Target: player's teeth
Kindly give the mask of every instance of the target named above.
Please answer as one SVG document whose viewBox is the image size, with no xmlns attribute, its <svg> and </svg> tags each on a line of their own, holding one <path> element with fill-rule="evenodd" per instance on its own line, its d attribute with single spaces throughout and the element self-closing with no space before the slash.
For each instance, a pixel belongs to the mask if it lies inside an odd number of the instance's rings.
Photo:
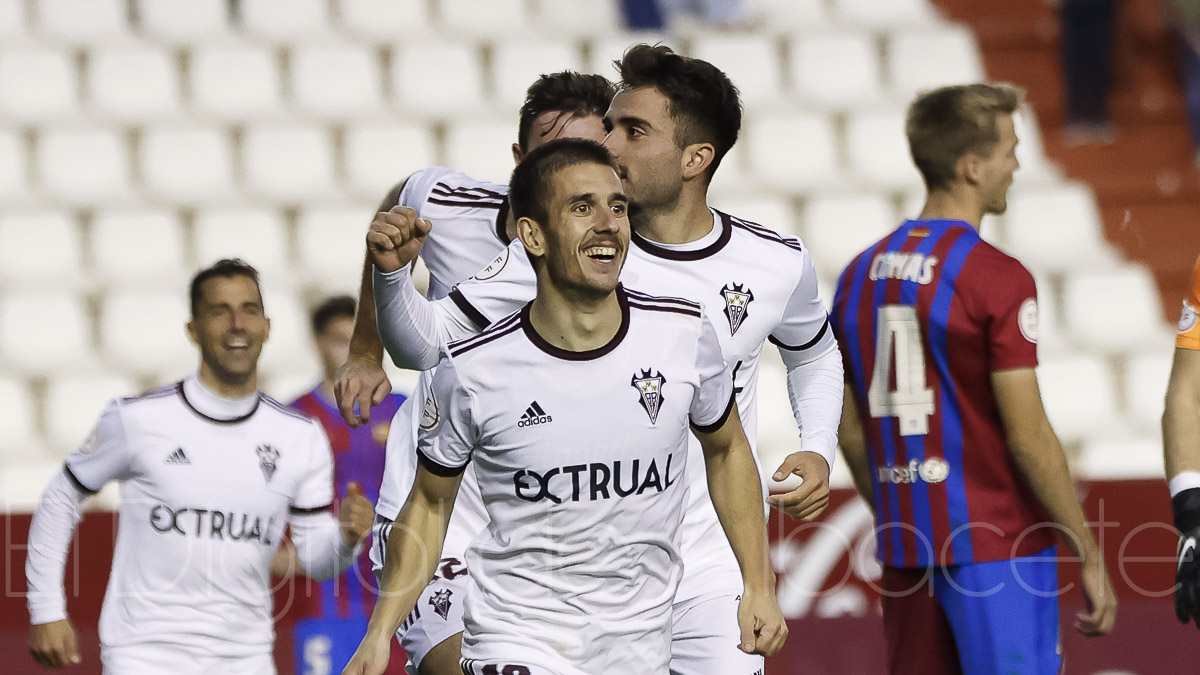
<svg viewBox="0 0 1200 675">
<path fill-rule="evenodd" d="M 590 256 L 601 257 L 605 256 L 612 257 L 616 255 L 616 249 L 612 247 L 595 247 L 588 249 L 587 254 Z"/>
</svg>

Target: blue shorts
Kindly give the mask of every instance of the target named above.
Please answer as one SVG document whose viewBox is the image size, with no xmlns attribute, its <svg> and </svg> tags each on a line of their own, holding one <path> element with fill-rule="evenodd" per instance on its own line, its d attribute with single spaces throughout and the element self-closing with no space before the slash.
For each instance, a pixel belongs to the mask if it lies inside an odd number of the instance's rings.
<svg viewBox="0 0 1200 675">
<path fill-rule="evenodd" d="M 1059 597 L 1056 547 L 1052 547 L 1036 554 L 1009 560 L 923 569 L 885 567 L 883 582 L 883 610 L 890 674 L 935 673 L 1050 675 L 1060 672 L 1062 664 L 1058 604 Z"/>
</svg>

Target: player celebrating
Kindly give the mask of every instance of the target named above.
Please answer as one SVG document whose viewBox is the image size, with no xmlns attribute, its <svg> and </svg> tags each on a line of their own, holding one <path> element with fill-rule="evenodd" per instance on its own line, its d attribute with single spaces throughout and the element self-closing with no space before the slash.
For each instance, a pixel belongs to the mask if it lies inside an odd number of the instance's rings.
<svg viewBox="0 0 1200 675">
<path fill-rule="evenodd" d="M 1194 620 L 1200 628 L 1200 556 L 1197 551 L 1200 534 L 1200 324 L 1197 313 L 1200 309 L 1200 260 L 1198 260 L 1192 276 L 1190 292 L 1183 304 L 1163 418 L 1164 454 L 1175 525 L 1181 533 L 1175 602 L 1177 618 L 1184 623 Z"/>
<path fill-rule="evenodd" d="M 239 260 L 223 260 L 193 277 L 188 335 L 201 352 L 199 373 L 181 382 L 110 403 L 88 440 L 66 460 L 64 471 L 50 483 L 32 520 L 26 570 L 33 656 L 41 665 L 57 668 L 79 661 L 73 628 L 66 617 L 63 572 L 80 502 L 112 480 L 121 481 L 123 493 L 113 567 L 99 626 L 105 672 L 137 674 L 145 673 L 250 674 L 273 673 L 273 629 L 268 567 L 288 524 L 305 574 L 326 579 L 351 565 L 358 535 L 351 527 L 347 508 L 341 524 L 331 516 L 332 466 L 329 444 L 318 424 L 257 391 L 257 361 L 270 329 L 254 268 Z"/>
<path fill-rule="evenodd" d="M 1117 602 L 1099 550 L 1078 505 L 1062 449 L 1044 413 L 1035 372 L 1037 308 L 1033 278 L 1020 263 L 979 239 L 982 216 L 1003 213 L 1016 164 L 1013 118 L 1021 95 L 1010 87 L 979 84 L 939 89 L 918 98 L 908 111 L 907 134 L 912 156 L 927 185 L 927 200 L 919 220 L 909 221 L 855 258 L 839 279 L 832 320 L 846 358 L 846 397 L 840 439 L 859 490 L 876 511 L 878 557 L 883 564 L 883 607 L 890 673 L 994 672 L 1058 673 L 1061 665 L 1054 528 L 1063 529 L 1072 550 L 1082 558 L 1082 587 L 1088 606 L 1075 625 L 1085 635 L 1102 635 L 1113 628 Z"/>
<path fill-rule="evenodd" d="M 670 608 L 681 572 L 677 535 L 685 502 L 689 422 L 701 437 L 713 499 L 741 567 L 745 590 L 740 602 L 741 648 L 771 654 L 781 647 L 787 628 L 774 600 L 756 466 L 733 409 L 733 385 L 712 326 L 695 303 L 623 290 L 617 280 L 629 243 L 626 202 L 611 154 L 590 141 L 560 140 L 534 151 L 514 171 L 509 193 L 520 236 L 537 270 L 537 295 L 529 305 L 474 338 L 449 345 L 446 360 L 438 370 L 427 409 L 437 411 L 425 427 L 416 482 L 389 541 L 383 591 L 367 635 L 348 673 L 380 673 L 392 632 L 409 611 L 435 567 L 446 526 L 445 507 L 453 503 L 462 472 L 473 459 L 491 523 L 469 550 L 472 566 L 463 649 L 463 671 L 567 675 L 604 672 L 666 672 L 670 658 Z M 408 264 L 395 249 L 405 241 L 398 229 L 377 222 L 370 235 L 375 266 L 387 274 Z M 536 415 L 522 416 L 525 400 Z"/>
<path fill-rule="evenodd" d="M 766 339 L 778 346 L 787 366 L 792 404 L 802 431 L 803 451 L 791 454 L 775 474 L 776 481 L 794 472 L 805 480 L 799 489 L 771 500 L 794 517 L 812 519 L 825 508 L 842 393 L 842 365 L 817 289 L 812 263 L 801 241 L 708 208 L 706 192 L 713 172 L 737 138 L 742 112 L 735 87 L 723 73 L 709 63 L 676 55 L 669 48 L 638 45 L 628 51 L 620 64 L 623 83 L 604 121 L 611 130 L 604 142 L 617 158 L 623 183 L 631 199 L 631 247 L 622 280 L 646 292 L 701 301 L 718 334 L 724 357 L 734 370 L 738 404 L 752 448 L 755 442 L 758 360 Z M 732 612 L 742 588 L 733 553 L 720 528 L 700 465 L 700 444 L 693 441 L 689 501 L 683 527 L 684 576 L 674 606 L 672 673 L 756 672 L 764 667 L 762 658 L 736 650 L 738 629 Z M 475 277 L 459 285 L 449 296 L 430 304 L 415 291 L 406 268 L 385 275 L 377 271 L 374 284 L 381 334 L 397 366 L 432 368 L 444 343 L 471 335 L 527 303 L 536 291 L 536 279 L 522 243 L 517 241 Z M 401 233 L 400 255 L 406 262 L 416 256 L 429 225 L 410 210 L 399 208 L 377 216 L 376 226 L 396 227 Z M 480 501 L 464 486 L 460 494 L 471 502 Z M 456 512 L 472 507 L 459 501 Z"/>
</svg>

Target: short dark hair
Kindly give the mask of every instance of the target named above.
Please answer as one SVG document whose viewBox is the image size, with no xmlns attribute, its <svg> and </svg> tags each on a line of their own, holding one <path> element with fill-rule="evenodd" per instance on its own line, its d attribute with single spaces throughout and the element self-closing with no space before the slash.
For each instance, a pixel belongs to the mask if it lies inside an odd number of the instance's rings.
<svg viewBox="0 0 1200 675">
<path fill-rule="evenodd" d="M 1004 84 L 972 84 L 943 87 L 920 95 L 911 105 L 907 113 L 906 132 L 911 155 L 929 190 L 947 189 L 956 179 L 956 164 L 967 153 L 990 154 L 999 139 L 999 132 L 996 125 L 997 116 L 1003 114 L 1011 115 L 1020 107 L 1024 92 L 1018 88 Z"/>
<path fill-rule="evenodd" d="M 530 218 L 542 224 L 548 222 L 549 208 L 545 201 L 551 177 L 563 169 L 580 164 L 593 163 L 609 167 L 615 172 L 619 172 L 618 164 L 606 147 L 591 140 L 571 138 L 553 140 L 533 150 L 516 167 L 512 173 L 509 185 L 510 210 L 514 219 Z"/>
<path fill-rule="evenodd" d="M 639 44 L 626 51 L 621 60 L 613 62 L 621 74 L 621 88 L 654 87 L 669 100 L 669 114 L 676 125 L 675 142 L 680 149 L 697 142 L 711 142 L 716 152 L 707 174 L 710 179 L 724 157 L 737 141 L 742 121 L 742 109 L 738 91 L 725 73 L 706 61 L 676 54 L 668 46 Z"/>
<path fill-rule="evenodd" d="M 525 99 L 520 111 L 518 134 L 518 145 L 523 152 L 528 148 L 534 120 L 543 113 L 554 111 L 575 118 L 591 115 L 604 116 L 615 93 L 615 85 L 601 75 L 580 73 L 568 70 L 541 76 L 527 90 Z"/>
<path fill-rule="evenodd" d="M 356 302 L 354 298 L 348 295 L 340 295 L 330 297 L 321 302 L 313 311 L 311 315 L 311 324 L 313 335 L 320 335 L 333 319 L 345 317 L 354 318 L 356 311 Z"/>
<path fill-rule="evenodd" d="M 198 309 L 202 296 L 202 287 L 205 282 L 215 277 L 227 278 L 242 276 L 250 278 L 258 289 L 261 299 L 261 288 L 258 271 L 252 266 L 239 258 L 220 260 L 208 267 L 201 270 L 194 275 L 190 283 L 190 309 L 192 318 L 196 318 Z"/>
</svg>

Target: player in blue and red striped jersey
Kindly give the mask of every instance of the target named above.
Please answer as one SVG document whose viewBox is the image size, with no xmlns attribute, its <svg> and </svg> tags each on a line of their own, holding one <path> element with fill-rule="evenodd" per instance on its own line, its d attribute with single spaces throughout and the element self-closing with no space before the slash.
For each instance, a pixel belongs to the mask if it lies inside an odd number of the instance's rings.
<svg viewBox="0 0 1200 675">
<path fill-rule="evenodd" d="M 907 132 L 911 153 L 929 189 L 924 211 L 857 256 L 840 276 L 831 320 L 845 357 L 846 395 L 840 438 L 857 487 L 876 513 L 878 557 L 883 564 L 884 616 L 890 673 L 1057 673 L 1062 666 L 1057 599 L 1056 529 L 1083 563 L 1082 588 L 1088 607 L 1075 626 L 1086 635 L 1107 634 L 1115 622 L 1116 599 L 1095 540 L 1087 528 L 1071 482 L 1063 450 L 1044 414 L 1036 377 L 1037 300 L 1033 277 L 1020 263 L 982 240 L 978 231 L 984 214 L 1002 214 L 1017 162 L 1013 119 L 1022 95 L 1008 86 L 975 85 L 942 88 L 919 97 L 908 111 Z"/>
</svg>

